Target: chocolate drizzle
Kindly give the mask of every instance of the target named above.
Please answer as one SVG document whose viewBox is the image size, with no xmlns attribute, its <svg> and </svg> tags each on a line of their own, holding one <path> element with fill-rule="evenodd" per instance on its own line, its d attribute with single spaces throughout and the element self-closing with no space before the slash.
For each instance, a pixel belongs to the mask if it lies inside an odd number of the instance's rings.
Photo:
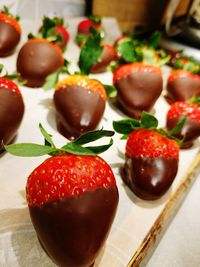
<svg viewBox="0 0 200 267">
<path fill-rule="evenodd" d="M 19 52 L 17 60 L 17 70 L 21 75 L 21 79 L 27 81 L 26 86 L 33 87 L 41 87 L 45 81 L 46 77 L 50 74 L 54 72 L 63 65 L 63 60 L 62 56 L 53 45 L 47 42 L 39 41 L 30 41 L 25 43 Z"/>
<path fill-rule="evenodd" d="M 56 109 L 57 115 L 57 126 L 58 130 L 61 134 L 67 138 L 71 139 L 75 139 L 81 134 L 88 131 L 95 129 L 99 123 L 103 115 L 105 108 L 105 100 L 97 93 L 92 92 L 85 88 L 80 86 L 70 85 L 72 86 L 66 86 L 65 88 L 61 88 L 55 91 L 54 97 L 54 101 Z"/>
<path fill-rule="evenodd" d="M 168 190 L 172 183 L 176 175 L 178 168 L 178 160 L 171 158 L 167 159 L 163 158 L 145 158 L 147 157 L 139 158 L 133 157 L 131 158 L 126 156 L 126 161 L 124 167 L 121 171 L 121 175 L 123 180 L 128 186 L 136 195 L 142 199 L 149 200 L 154 200 L 159 198 Z"/>
<path fill-rule="evenodd" d="M 3 21 L 0 21 L 0 57 L 5 57 L 11 55 L 14 51 L 16 47 L 20 40 L 20 33 L 12 26 L 10 24 Z"/>
<path fill-rule="evenodd" d="M 182 142 L 181 148 L 188 148 L 192 146 L 193 145 L 193 141 L 200 136 L 200 122 L 199 122 L 188 117 L 187 118 L 182 129 L 181 130 L 176 136 L 178 138 L 183 139 L 183 144 Z M 167 120 L 167 128 L 168 130 L 172 130 L 182 118 L 181 114 L 180 116 L 177 116 L 169 120 Z"/>
<path fill-rule="evenodd" d="M 0 89 L 0 151 L 2 148 L 1 146 L 2 140 L 4 144 L 8 144 L 12 141 L 15 136 L 18 129 L 22 120 L 24 112 L 24 105 L 22 97 L 18 94 L 8 89 Z"/>
<path fill-rule="evenodd" d="M 115 215 L 118 202 L 118 192 L 117 187 L 112 187 L 108 189 L 99 188 L 92 191 L 86 191 L 78 197 L 70 197 L 44 204 L 42 207 L 29 207 L 31 218 L 39 239 L 46 251 L 53 261 L 61 267 L 87 267 L 92 266 L 102 247 L 107 237 Z"/>
<path fill-rule="evenodd" d="M 114 84 L 118 91 L 117 96 L 117 100 L 124 113 L 132 117 L 140 118 L 142 111 L 149 111 L 153 106 L 156 101 L 160 95 L 162 91 L 162 78 L 160 74 L 156 73 L 141 73 L 137 72 L 131 74 L 124 78 L 119 79 Z"/>
<path fill-rule="evenodd" d="M 168 82 L 167 85 L 167 93 L 166 98 L 169 103 L 171 103 L 177 101 L 185 101 L 190 99 L 191 97 L 196 96 L 200 96 L 200 79 L 195 79 L 191 77 L 180 77 Z"/>
</svg>

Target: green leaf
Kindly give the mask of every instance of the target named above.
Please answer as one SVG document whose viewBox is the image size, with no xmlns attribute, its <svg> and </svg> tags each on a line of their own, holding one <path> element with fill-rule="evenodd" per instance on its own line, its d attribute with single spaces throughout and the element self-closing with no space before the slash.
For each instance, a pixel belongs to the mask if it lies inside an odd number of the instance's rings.
<svg viewBox="0 0 200 267">
<path fill-rule="evenodd" d="M 191 98 L 187 101 L 190 103 L 193 103 L 199 105 L 200 107 L 200 96 L 195 96 Z"/>
<path fill-rule="evenodd" d="M 160 42 L 161 38 L 162 37 L 160 32 L 157 31 L 153 33 L 150 38 L 148 42 L 148 44 L 150 47 L 155 49 L 156 48 L 157 48 Z"/>
<path fill-rule="evenodd" d="M 82 155 L 86 155 L 95 156 L 96 154 L 94 152 L 87 148 L 81 146 L 81 145 L 71 142 L 72 143 L 69 143 L 61 148 L 61 150 L 62 150 L 71 154 Z"/>
<path fill-rule="evenodd" d="M 0 64 L 0 73 L 1 73 L 4 67 L 4 65 L 2 64 Z"/>
<path fill-rule="evenodd" d="M 97 130 L 95 131 L 91 131 L 81 135 L 78 139 L 76 139 L 73 143 L 81 145 L 95 141 L 104 137 L 110 137 L 114 135 L 114 131 L 101 130 Z"/>
<path fill-rule="evenodd" d="M 108 85 L 104 84 L 104 89 L 105 87 L 106 93 L 108 98 L 112 98 L 116 97 L 117 93 L 117 89 L 113 86 L 112 85 Z"/>
<path fill-rule="evenodd" d="M 99 24 L 101 23 L 101 17 L 96 15 L 92 15 L 90 16 L 89 17 L 89 18 L 91 21 L 96 23 Z"/>
<path fill-rule="evenodd" d="M 136 129 L 140 128 L 140 122 L 138 120 L 134 119 L 123 119 L 125 120 L 113 121 L 113 127 L 116 132 L 127 135 L 128 134 L 129 134 L 135 130 Z"/>
<path fill-rule="evenodd" d="M 158 125 L 158 120 L 152 115 L 146 112 L 142 112 L 141 119 L 141 128 L 150 129 L 156 129 Z"/>
<path fill-rule="evenodd" d="M 27 37 L 29 38 L 27 39 L 33 39 L 37 37 L 31 33 L 29 33 Z"/>
<path fill-rule="evenodd" d="M 182 129 L 187 118 L 187 117 L 185 114 L 183 117 L 177 124 L 169 133 L 170 136 L 172 136 L 178 133 Z"/>
<path fill-rule="evenodd" d="M 20 73 L 16 72 L 15 72 L 11 74 L 7 74 L 3 77 L 5 77 L 9 79 L 14 80 L 20 77 Z"/>
<path fill-rule="evenodd" d="M 43 86 L 44 90 L 49 90 L 53 88 L 54 88 L 58 81 L 60 70 L 57 71 L 47 76 L 46 80 Z"/>
<path fill-rule="evenodd" d="M 90 35 L 85 43 L 82 48 L 80 54 L 79 58 L 79 62 L 78 62 L 81 73 L 86 75 L 90 73 L 91 71 L 92 66 L 96 64 L 98 61 L 101 55 L 103 48 L 104 47 L 100 45 L 101 38 L 100 33 L 96 31 L 92 31 L 91 35 Z"/>
<path fill-rule="evenodd" d="M 104 152 L 110 148 L 111 145 L 112 147 L 113 142 L 112 138 L 109 143 L 110 144 L 98 146 L 94 146 L 84 147 L 92 151 L 96 154 L 99 154 Z"/>
<path fill-rule="evenodd" d="M 4 146 L 6 151 L 12 154 L 17 156 L 28 157 L 41 156 L 52 153 L 60 150 L 47 146 L 40 145 L 31 143 L 20 143 L 18 144 L 13 144 Z"/>
<path fill-rule="evenodd" d="M 39 127 L 40 131 L 45 139 L 45 145 L 55 148 L 55 146 L 51 137 L 53 136 L 48 133 L 47 132 L 43 127 L 41 123 L 39 123 Z"/>
<path fill-rule="evenodd" d="M 76 43 L 77 41 L 78 45 L 80 45 L 86 41 L 86 36 L 82 34 L 77 34 L 76 39 Z"/>
<path fill-rule="evenodd" d="M 134 62 L 138 61 L 138 59 L 134 44 L 132 40 L 124 40 L 124 41 L 122 40 L 117 47 L 117 53 L 128 63 Z"/>
</svg>

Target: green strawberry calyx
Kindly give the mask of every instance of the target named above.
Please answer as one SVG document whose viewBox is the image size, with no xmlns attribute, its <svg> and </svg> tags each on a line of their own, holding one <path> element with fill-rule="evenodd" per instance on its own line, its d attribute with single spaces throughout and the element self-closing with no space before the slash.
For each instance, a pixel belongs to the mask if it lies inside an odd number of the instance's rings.
<svg viewBox="0 0 200 267">
<path fill-rule="evenodd" d="M 167 137 L 167 138 L 175 140 L 179 145 L 180 146 L 183 141 L 182 139 L 179 139 L 174 136 L 176 134 L 181 130 L 185 122 L 187 116 L 183 116 L 183 117 L 179 123 L 170 131 L 164 128 L 158 128 L 158 122 L 157 118 L 150 114 L 146 112 L 142 112 L 141 119 L 139 120 L 131 118 L 121 120 L 117 121 L 113 121 L 113 128 L 114 130 L 122 135 L 121 139 L 127 139 L 129 134 L 135 130 L 144 129 L 154 130 L 162 135 Z"/>
<path fill-rule="evenodd" d="M 16 155 L 14 156 L 29 157 L 42 156 L 48 154 L 52 156 L 63 155 L 67 153 L 71 154 L 80 155 L 95 156 L 98 154 L 102 153 L 108 149 L 113 143 L 112 137 L 109 143 L 104 145 L 96 146 L 82 146 L 88 143 L 95 141 L 104 137 L 110 137 L 114 135 L 114 131 L 101 130 L 91 131 L 86 133 L 82 135 L 74 141 L 69 142 L 60 148 L 57 148 L 54 143 L 51 135 L 45 130 L 41 124 L 39 124 L 40 131 L 44 138 L 44 145 L 42 145 L 31 143 L 23 143 L 7 145 L 4 145 L 5 150 L 11 154 Z"/>
</svg>

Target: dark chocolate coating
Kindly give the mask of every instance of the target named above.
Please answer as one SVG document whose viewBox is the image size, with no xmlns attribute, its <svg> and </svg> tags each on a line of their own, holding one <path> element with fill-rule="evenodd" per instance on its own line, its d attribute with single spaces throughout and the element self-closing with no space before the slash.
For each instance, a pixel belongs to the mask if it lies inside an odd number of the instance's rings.
<svg viewBox="0 0 200 267">
<path fill-rule="evenodd" d="M 94 65 L 91 70 L 91 73 L 99 73 L 104 72 L 108 69 L 107 68 L 111 62 L 114 58 L 110 51 L 109 50 L 106 46 L 104 46 L 102 52 L 102 54 L 101 54 L 99 62 Z"/>
<path fill-rule="evenodd" d="M 22 97 L 19 94 L 15 93 L 8 89 L 0 89 L 0 150 L 2 149 L 1 145 L 3 140 L 4 145 L 5 144 L 9 144 L 14 138 L 22 120 L 24 112 L 24 105 Z"/>
<path fill-rule="evenodd" d="M 20 40 L 21 35 L 20 34 L 15 28 L 8 23 L 4 22 L 5 21 L 0 20 L 0 57 L 5 57 L 11 55 L 14 51 Z"/>
<path fill-rule="evenodd" d="M 168 190 L 172 183 L 177 173 L 178 167 L 178 160 L 169 158 L 170 159 L 160 158 L 145 158 L 147 157 L 139 158 L 133 157 L 131 158 L 126 156 L 126 161 L 124 166 L 121 171 L 122 179 L 137 196 L 142 199 L 147 200 L 154 200 L 159 198 Z"/>
<path fill-rule="evenodd" d="M 192 146 L 193 145 L 193 141 L 200 136 L 200 122 L 199 122 L 188 117 L 187 118 L 180 132 L 176 134 L 176 137 L 181 139 L 184 138 L 181 148 L 188 148 Z M 172 130 L 182 118 L 182 116 L 177 116 L 169 120 L 167 120 L 167 128 L 168 130 Z"/>
<path fill-rule="evenodd" d="M 75 139 L 83 133 L 88 131 L 93 130 L 97 127 L 103 115 L 105 108 L 105 100 L 97 93 L 92 92 L 80 86 L 71 85 L 65 88 L 61 88 L 55 91 L 54 96 L 54 101 L 56 109 L 57 117 L 57 128 L 60 133 L 67 138 L 71 139 Z"/>
<path fill-rule="evenodd" d="M 140 72 L 136 72 L 116 81 L 114 85 L 117 89 L 117 100 L 122 110 L 129 116 L 139 118 L 143 110 L 144 111 L 149 111 L 153 106 L 156 101 L 160 95 L 162 91 L 163 84 L 161 75 L 157 73 L 150 73 L 146 72 L 142 73 Z"/>
<path fill-rule="evenodd" d="M 61 55 L 57 49 L 47 42 L 31 42 L 31 41 L 24 44 L 24 46 L 20 49 L 17 60 L 17 70 L 21 75 L 22 80 L 27 80 L 26 86 L 31 87 L 41 87 L 45 81 L 45 78 L 50 74 L 54 72 L 63 65 L 63 60 Z"/>
<path fill-rule="evenodd" d="M 44 248 L 53 261 L 61 267 L 87 267 L 92 266 L 102 247 L 106 239 L 115 216 L 119 196 L 117 188 L 116 186 L 108 189 L 100 188 L 90 191 L 86 191 L 78 197 L 70 197 L 55 201 L 45 204 L 41 207 L 29 207 L 31 218 L 39 239 Z"/>
<path fill-rule="evenodd" d="M 169 102 L 171 103 L 177 101 L 185 101 L 190 99 L 191 97 L 196 96 L 200 96 L 200 79 L 195 79 L 191 77 L 179 77 L 181 78 L 176 78 L 173 80 L 168 82 L 167 85 L 167 93 L 166 97 Z"/>
</svg>

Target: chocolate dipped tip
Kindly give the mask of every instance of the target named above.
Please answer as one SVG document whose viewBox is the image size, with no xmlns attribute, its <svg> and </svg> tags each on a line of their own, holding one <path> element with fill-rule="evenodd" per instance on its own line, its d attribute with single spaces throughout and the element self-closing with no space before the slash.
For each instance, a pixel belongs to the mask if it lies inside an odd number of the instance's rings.
<svg viewBox="0 0 200 267">
<path fill-rule="evenodd" d="M 95 129 L 98 125 L 104 113 L 105 107 L 105 101 L 99 93 L 93 92 L 82 86 L 74 85 L 67 85 L 69 86 L 59 87 L 59 89 L 55 91 L 54 96 L 54 102 L 56 110 L 57 130 L 64 136 L 69 139 L 73 140 L 80 136 L 81 134 Z"/>
<path fill-rule="evenodd" d="M 13 26 L 6 22 L 2 20 L 0 20 L 0 57 L 5 57 L 10 55 L 15 52 L 14 51 L 20 40 L 21 35 L 20 34 Z"/>
<path fill-rule="evenodd" d="M 39 239 L 44 249 L 55 263 L 63 267 L 87 267 L 92 266 L 95 260 L 102 248 L 105 242 L 114 219 L 119 199 L 117 187 L 115 186 L 107 189 L 103 188 L 99 188 L 92 191 L 86 191 L 78 197 L 70 197 L 55 201 L 45 204 L 41 207 L 29 207 L 31 218 Z"/>
<path fill-rule="evenodd" d="M 147 200 L 154 200 L 158 199 L 165 194 L 170 187 L 174 180 L 176 176 L 178 168 L 178 160 L 173 158 L 162 158 L 128 157 L 126 155 L 126 161 L 124 166 L 121 170 L 121 175 L 123 180 L 128 187 L 132 190 L 135 195 L 142 199 Z"/>
<path fill-rule="evenodd" d="M 17 70 L 20 74 L 22 80 L 26 81 L 26 86 L 31 87 L 41 87 L 44 83 L 47 76 L 52 73 L 58 70 L 64 63 L 64 59 L 62 55 L 62 52 L 58 46 L 51 43 L 44 39 L 31 39 L 30 41 L 26 42 L 20 50 L 17 59 Z"/>
</svg>

